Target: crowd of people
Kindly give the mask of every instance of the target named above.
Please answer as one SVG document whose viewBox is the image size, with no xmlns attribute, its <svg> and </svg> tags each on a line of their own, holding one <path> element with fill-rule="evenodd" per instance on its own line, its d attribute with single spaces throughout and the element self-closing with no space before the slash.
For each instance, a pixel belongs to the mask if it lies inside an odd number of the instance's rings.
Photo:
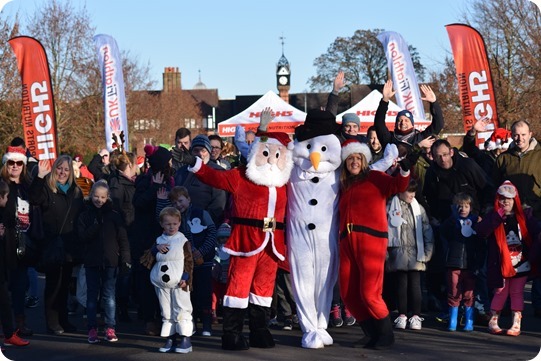
<svg viewBox="0 0 541 361">
<path fill-rule="evenodd" d="M 319 349 L 334 343 L 326 328 L 358 323 L 365 334 L 354 346 L 385 350 L 394 344 L 394 329 L 421 330 L 423 306 L 433 308 L 450 332 L 459 329 L 462 314 L 464 332 L 472 332 L 476 318 L 485 315 L 490 334 L 520 335 L 525 283 L 532 279 L 532 302 L 536 317 L 541 317 L 540 239 L 541 195 L 541 149 L 525 120 L 514 122 L 510 132 L 497 129 L 482 150 L 475 146 L 475 133 L 486 131 L 487 119 L 479 120 L 465 136 L 461 151 L 439 136 L 444 126 L 443 113 L 430 86 L 422 85 L 423 100 L 428 101 L 433 123 L 422 131 L 416 129 L 414 116 L 407 109 L 398 113 L 393 132 L 384 123 L 389 101 L 395 93 L 391 81 L 386 82 L 373 125 L 362 136 L 358 114 L 345 114 L 341 125 L 336 123 L 338 93 L 344 85 L 344 73 L 338 73 L 325 110 L 309 111 L 305 123 L 296 129 L 294 141 L 287 134 L 266 131 L 273 118 L 271 109 L 263 109 L 257 133 L 238 130 L 234 142 L 226 142 L 217 135 L 192 135 L 188 128 L 177 130 L 173 150 L 148 144 L 144 149 L 145 156 L 102 149 L 85 165 L 80 154 L 59 156 L 53 163 L 33 159 L 18 136 L 6 149 L 0 174 L 0 316 L 6 345 L 27 346 L 33 333 L 25 321 L 25 305 L 36 306 L 36 270 L 46 275 L 43 302 L 47 332 L 58 335 L 78 329 L 68 319 L 74 298 L 87 315 L 88 343 L 117 342 L 116 322 L 130 322 L 129 307 L 136 306 L 146 334 L 167 339 L 158 352 L 191 353 L 191 335 L 211 336 L 220 315 L 223 321 L 222 349 L 243 351 L 251 347 L 270 348 L 276 346 L 269 329 L 282 323 L 284 331 L 298 324 L 303 333 L 301 347 Z M 512 313 L 512 324 L 505 332 L 500 326 L 500 315 L 508 308 Z M 250 337 L 247 341 L 242 334 L 245 317 L 249 318 Z M 98 315 L 103 314 L 103 335 L 99 331 Z M 76 277 L 77 291 L 71 291 Z"/>
</svg>

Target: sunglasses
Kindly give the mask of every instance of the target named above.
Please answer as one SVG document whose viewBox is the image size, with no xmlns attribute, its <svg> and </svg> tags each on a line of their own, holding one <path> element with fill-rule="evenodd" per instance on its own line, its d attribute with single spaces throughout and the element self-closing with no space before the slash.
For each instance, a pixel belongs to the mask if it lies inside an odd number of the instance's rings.
<svg viewBox="0 0 541 361">
<path fill-rule="evenodd" d="M 24 162 L 22 161 L 18 161 L 8 160 L 7 163 L 8 166 L 12 166 L 17 165 L 18 167 L 22 167 L 24 164 Z"/>
</svg>

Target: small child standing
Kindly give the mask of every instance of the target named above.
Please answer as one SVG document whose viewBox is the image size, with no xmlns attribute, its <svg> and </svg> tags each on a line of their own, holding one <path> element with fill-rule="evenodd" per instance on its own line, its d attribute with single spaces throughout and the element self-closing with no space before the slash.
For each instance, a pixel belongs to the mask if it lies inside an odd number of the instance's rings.
<svg viewBox="0 0 541 361">
<path fill-rule="evenodd" d="M 105 180 L 100 180 L 93 185 L 90 191 L 89 197 L 85 202 L 85 207 L 78 220 L 78 233 L 80 238 L 85 244 L 84 268 L 85 268 L 87 294 L 86 299 L 86 308 L 88 327 L 88 342 L 92 344 L 99 342 L 97 326 L 97 317 L 98 297 L 100 293 L 104 306 L 103 310 L 105 314 L 105 339 L 110 342 L 119 341 L 115 332 L 116 294 L 116 281 L 119 271 L 125 274 L 131 267 L 131 258 L 127 233 L 121 215 L 113 209 L 112 202 L 109 198 L 109 188 Z M 121 262 L 119 268 L 119 254 Z"/>
<path fill-rule="evenodd" d="M 19 337 L 17 332 L 14 331 L 13 318 L 10 295 L 7 276 L 10 270 L 7 263 L 8 254 L 13 253 L 13 257 L 15 257 L 15 249 L 11 248 L 6 244 L 5 237 L 6 228 L 4 224 L 4 211 L 8 200 L 9 190 L 9 186 L 4 180 L 0 179 L 0 321 L 2 325 L 2 329 L 4 336 L 4 341 L 3 346 L 25 346 L 29 344 L 29 341 Z"/>
<path fill-rule="evenodd" d="M 411 180 L 406 190 L 394 196 L 388 204 L 389 231 L 388 258 L 385 265 L 386 273 L 394 278 L 396 286 L 396 299 L 399 315 L 394 322 L 397 329 L 405 329 L 407 324 L 411 330 L 420 330 L 424 319 L 420 317 L 422 301 L 421 275 L 426 269 L 426 263 L 431 259 L 434 239 L 432 230 L 425 209 L 416 201 L 417 181 Z M 408 320 L 406 315 L 410 310 L 412 315 Z"/>
<path fill-rule="evenodd" d="M 497 190 L 493 211 L 484 216 L 482 221 L 476 225 L 476 229 L 481 237 L 488 237 L 487 272 L 487 281 L 489 289 L 494 289 L 494 296 L 491 303 L 491 318 L 488 325 L 488 331 L 493 334 L 502 334 L 503 330 L 498 326 L 499 316 L 509 296 L 513 317 L 512 327 L 505 332 L 511 336 L 518 336 L 521 332 L 521 320 L 524 307 L 524 287 L 532 268 L 535 263 L 533 258 L 535 253 L 534 248 L 539 247 L 539 242 L 538 238 L 540 230 L 539 225 L 534 216 L 531 208 L 522 207 L 516 187 L 510 181 L 505 181 Z"/>
<path fill-rule="evenodd" d="M 222 249 L 229 238 L 231 233 L 231 228 L 229 224 L 223 222 L 217 230 L 217 237 L 218 245 L 216 248 L 216 254 L 214 258 L 214 264 L 212 270 L 212 311 L 213 323 L 218 323 L 217 318 L 217 310 L 218 304 L 222 301 L 226 291 L 229 267 L 230 255 Z"/>
<path fill-rule="evenodd" d="M 172 207 L 163 208 L 159 215 L 160 224 L 163 229 L 163 233 L 156 241 L 155 249 L 156 253 L 156 261 L 150 273 L 150 279 L 155 288 L 159 300 L 162 316 L 162 326 L 160 336 L 168 338 L 164 346 L 158 352 L 168 352 L 172 350 L 178 353 L 187 353 L 192 352 L 191 337 L 193 331 L 192 308 L 190 297 L 193 263 L 190 241 L 179 231 L 181 220 L 180 211 Z M 176 345 L 177 335 L 180 335 L 180 342 Z"/>
<path fill-rule="evenodd" d="M 188 240 L 192 247 L 192 253 L 194 264 L 192 279 L 194 287 L 191 294 L 193 309 L 193 314 L 194 326 L 197 326 L 197 319 L 201 320 L 202 326 L 201 336 L 210 337 L 212 333 L 212 267 L 215 254 L 216 240 L 216 227 L 209 213 L 206 211 L 193 206 L 188 190 L 184 187 L 180 186 L 176 186 L 165 196 L 163 189 L 158 192 L 157 212 L 168 200 L 172 206 L 181 212 L 182 221 L 180 225 L 180 231 Z"/>
<path fill-rule="evenodd" d="M 472 227 L 477 223 L 478 217 L 471 213 L 473 198 L 467 193 L 458 193 L 453 197 L 452 214 L 441 226 L 440 233 L 443 243 L 447 245 L 446 265 L 447 271 L 447 283 L 449 315 L 448 331 L 456 331 L 458 316 L 458 309 L 462 300 L 465 308 L 464 316 L 465 320 L 465 325 L 463 330 L 469 332 L 473 331 L 474 313 L 474 290 L 476 282 L 476 274 L 484 262 L 483 254 L 480 241 Z"/>
</svg>

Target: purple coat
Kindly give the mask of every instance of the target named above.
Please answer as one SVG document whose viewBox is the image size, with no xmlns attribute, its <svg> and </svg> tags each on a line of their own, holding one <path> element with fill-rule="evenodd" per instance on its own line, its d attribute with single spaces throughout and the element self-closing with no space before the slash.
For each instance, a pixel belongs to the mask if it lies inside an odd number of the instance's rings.
<svg viewBox="0 0 541 361">
<path fill-rule="evenodd" d="M 501 260 L 500 253 L 494 233 L 496 229 L 503 221 L 502 217 L 495 211 L 491 211 L 484 216 L 481 222 L 474 225 L 474 228 L 480 238 L 488 238 L 487 267 L 487 286 L 491 289 L 503 287 L 503 277 L 501 271 Z M 537 220 L 533 216 L 532 208 L 525 208 L 524 213 L 526 220 L 526 224 L 532 240 L 532 246 L 528 251 L 528 257 L 531 264 L 539 263 L 539 235 L 541 228 Z"/>
</svg>

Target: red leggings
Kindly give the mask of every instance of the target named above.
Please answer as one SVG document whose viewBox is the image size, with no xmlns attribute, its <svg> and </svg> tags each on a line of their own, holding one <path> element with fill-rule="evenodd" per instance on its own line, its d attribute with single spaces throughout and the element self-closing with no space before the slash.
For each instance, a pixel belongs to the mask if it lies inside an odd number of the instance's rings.
<svg viewBox="0 0 541 361">
<path fill-rule="evenodd" d="M 377 319 L 382 319 L 388 316 L 389 312 L 382 297 L 384 270 L 384 265 L 387 248 L 387 239 L 372 236 L 365 233 L 357 232 L 353 232 L 340 241 L 340 291 L 342 299 L 344 303 L 357 320 L 362 321 L 372 318 Z"/>
<path fill-rule="evenodd" d="M 227 286 L 227 284 L 221 283 L 213 279 L 212 282 L 212 300 L 211 309 L 215 311 L 217 307 L 219 300 L 222 300 L 226 292 Z"/>
</svg>

